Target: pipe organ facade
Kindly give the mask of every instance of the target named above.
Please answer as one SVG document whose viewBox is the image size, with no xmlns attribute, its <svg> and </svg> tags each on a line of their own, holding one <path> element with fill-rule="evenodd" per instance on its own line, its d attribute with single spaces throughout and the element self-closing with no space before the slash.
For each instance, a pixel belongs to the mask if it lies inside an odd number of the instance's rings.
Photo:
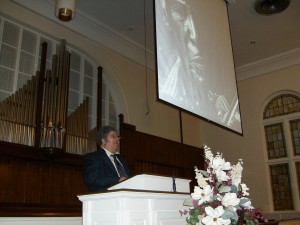
<svg viewBox="0 0 300 225">
<path fill-rule="evenodd" d="M 25 85 L 13 94 L 0 102 L 0 140 L 13 143 L 30 146 L 43 150 L 51 152 L 55 151 L 63 151 L 81 155 L 90 151 L 94 151 L 96 147 L 96 127 L 90 131 L 88 130 L 89 100 L 86 96 L 82 103 L 68 116 L 68 98 L 70 65 L 70 54 L 66 49 L 66 41 L 61 39 L 59 55 L 52 55 L 52 65 L 51 70 L 45 71 L 47 45 L 43 46 L 40 71 L 35 74 Z"/>
</svg>

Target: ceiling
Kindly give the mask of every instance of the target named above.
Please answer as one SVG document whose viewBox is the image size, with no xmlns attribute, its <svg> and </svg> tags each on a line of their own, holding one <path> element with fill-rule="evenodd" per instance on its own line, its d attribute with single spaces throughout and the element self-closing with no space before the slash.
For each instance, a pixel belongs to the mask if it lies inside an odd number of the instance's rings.
<svg viewBox="0 0 300 225">
<path fill-rule="evenodd" d="M 258 14 L 254 9 L 255 0 L 235 0 L 235 3 L 228 5 L 229 19 L 230 23 L 235 63 L 236 67 L 251 63 L 296 49 L 300 48 L 300 0 L 290 0 L 290 5 L 284 12 L 270 16 L 263 16 Z M 153 22 L 153 4 L 151 0 L 77 0 L 77 12 L 86 14 L 109 27 L 113 30 L 127 37 L 152 50 L 154 45 Z M 145 33 L 147 37 L 145 40 Z"/>
<path fill-rule="evenodd" d="M 149 61 L 153 62 L 149 67 L 154 68 L 154 37 L 153 0 L 77 0 L 76 15 L 72 21 L 68 22 L 61 22 L 54 16 L 55 0 L 9 0 L 19 4 L 46 17 L 51 20 L 106 46 L 139 62 L 143 63 L 146 48 L 152 57 Z M 290 0 L 290 5 L 284 12 L 268 16 L 259 15 L 254 9 L 254 4 L 256 0 L 229 0 L 228 10 L 235 65 L 238 77 L 242 75 L 238 69 L 241 68 L 249 68 L 249 65 L 263 65 L 267 61 L 273 65 L 279 63 L 273 58 L 285 58 L 285 64 L 293 62 L 293 64 L 300 63 L 300 0 Z M 248 74 L 258 73 L 256 75 L 266 72 L 264 69 L 260 72 L 248 70 Z M 296 61 L 285 56 L 288 55 L 297 55 Z M 247 73 L 242 76 L 248 77 Z M 282 68 L 281 64 L 277 69 Z"/>
</svg>

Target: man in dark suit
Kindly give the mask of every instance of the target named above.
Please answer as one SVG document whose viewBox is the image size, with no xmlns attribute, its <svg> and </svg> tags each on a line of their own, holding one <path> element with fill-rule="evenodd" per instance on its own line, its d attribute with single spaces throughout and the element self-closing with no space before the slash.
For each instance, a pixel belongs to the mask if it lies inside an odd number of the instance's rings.
<svg viewBox="0 0 300 225">
<path fill-rule="evenodd" d="M 120 137 L 118 135 L 114 127 L 108 126 L 104 126 L 99 129 L 97 136 L 97 151 L 84 155 L 83 160 L 83 174 L 84 180 L 90 192 L 102 191 L 107 190 L 107 188 L 113 185 L 126 179 L 130 176 L 130 171 L 125 161 L 119 153 L 118 155 L 119 141 Z"/>
</svg>

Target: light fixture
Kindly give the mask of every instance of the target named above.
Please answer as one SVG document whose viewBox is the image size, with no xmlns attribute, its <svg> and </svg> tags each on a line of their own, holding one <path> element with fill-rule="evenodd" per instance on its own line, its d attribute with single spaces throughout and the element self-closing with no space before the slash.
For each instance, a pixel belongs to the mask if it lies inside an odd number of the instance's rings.
<svg viewBox="0 0 300 225">
<path fill-rule="evenodd" d="M 55 14 L 58 19 L 64 22 L 67 22 L 74 18 L 75 14 L 76 2 L 76 0 L 56 0 L 56 5 Z"/>
<path fill-rule="evenodd" d="M 257 0 L 254 6 L 256 12 L 262 15 L 270 15 L 282 12 L 283 11 L 289 6 L 290 0 Z"/>
</svg>

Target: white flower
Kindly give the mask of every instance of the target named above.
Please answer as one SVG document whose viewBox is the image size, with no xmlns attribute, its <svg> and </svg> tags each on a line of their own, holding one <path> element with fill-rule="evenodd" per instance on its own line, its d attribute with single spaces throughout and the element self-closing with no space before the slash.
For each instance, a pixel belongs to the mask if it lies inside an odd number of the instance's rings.
<svg viewBox="0 0 300 225">
<path fill-rule="evenodd" d="M 213 191 L 211 187 L 212 186 L 207 185 L 207 186 L 203 188 L 203 189 L 197 186 L 194 187 L 194 193 L 191 194 L 191 195 L 194 200 L 198 200 L 198 203 L 199 205 L 210 200 L 213 195 Z"/>
<path fill-rule="evenodd" d="M 245 185 L 247 184 L 242 183 L 241 185 L 243 196 L 249 196 L 249 192 L 248 194 L 249 188 Z"/>
<path fill-rule="evenodd" d="M 227 225 L 231 223 L 231 220 L 229 219 L 222 219 L 221 217 L 224 212 L 224 210 L 222 206 L 218 206 L 217 208 L 213 209 L 213 208 L 209 206 L 205 208 L 205 213 L 206 211 L 207 216 L 202 219 L 202 223 L 208 225 Z"/>
<path fill-rule="evenodd" d="M 192 194 L 191 192 L 191 197 L 195 200 L 199 200 L 201 197 L 203 191 L 204 190 L 199 187 L 199 186 L 195 186 L 194 188 L 194 192 Z"/>
<path fill-rule="evenodd" d="M 223 163 L 224 165 L 224 159 L 222 159 L 220 155 L 216 155 L 211 161 L 211 167 L 215 170 L 219 170 L 222 166 Z"/>
<path fill-rule="evenodd" d="M 198 174 L 196 171 L 196 177 L 195 177 L 197 180 L 197 184 L 198 182 L 199 187 L 203 188 L 208 185 L 207 180 L 208 182 L 209 178 L 205 178 L 202 174 L 203 173 L 198 172 Z"/>
<path fill-rule="evenodd" d="M 235 206 L 239 204 L 240 200 L 239 197 L 238 199 L 236 193 L 226 193 L 223 198 L 222 201 L 222 205 L 226 207 L 231 206 Z"/>
<path fill-rule="evenodd" d="M 215 171 L 222 170 L 230 170 L 231 168 L 230 162 L 225 162 L 225 160 L 222 156 L 218 154 L 218 155 L 215 156 L 211 162 L 211 166 Z"/>
<path fill-rule="evenodd" d="M 231 178 L 226 174 L 227 173 L 222 170 L 218 170 L 217 172 L 216 170 L 216 174 L 218 181 L 227 181 Z"/>
<path fill-rule="evenodd" d="M 234 166 L 232 167 L 232 171 L 231 175 L 232 183 L 236 186 L 238 186 L 241 181 L 243 168 L 242 166 L 242 162 L 243 163 L 241 159 L 240 159 L 238 163 Z"/>
<path fill-rule="evenodd" d="M 204 145 L 205 154 L 205 158 L 209 160 L 210 162 L 212 160 L 214 156 L 213 155 L 209 147 L 205 146 Z"/>
<path fill-rule="evenodd" d="M 225 162 L 225 160 L 221 168 L 223 169 L 221 170 L 231 170 L 232 168 L 231 164 L 229 163 L 231 162 Z"/>
</svg>

